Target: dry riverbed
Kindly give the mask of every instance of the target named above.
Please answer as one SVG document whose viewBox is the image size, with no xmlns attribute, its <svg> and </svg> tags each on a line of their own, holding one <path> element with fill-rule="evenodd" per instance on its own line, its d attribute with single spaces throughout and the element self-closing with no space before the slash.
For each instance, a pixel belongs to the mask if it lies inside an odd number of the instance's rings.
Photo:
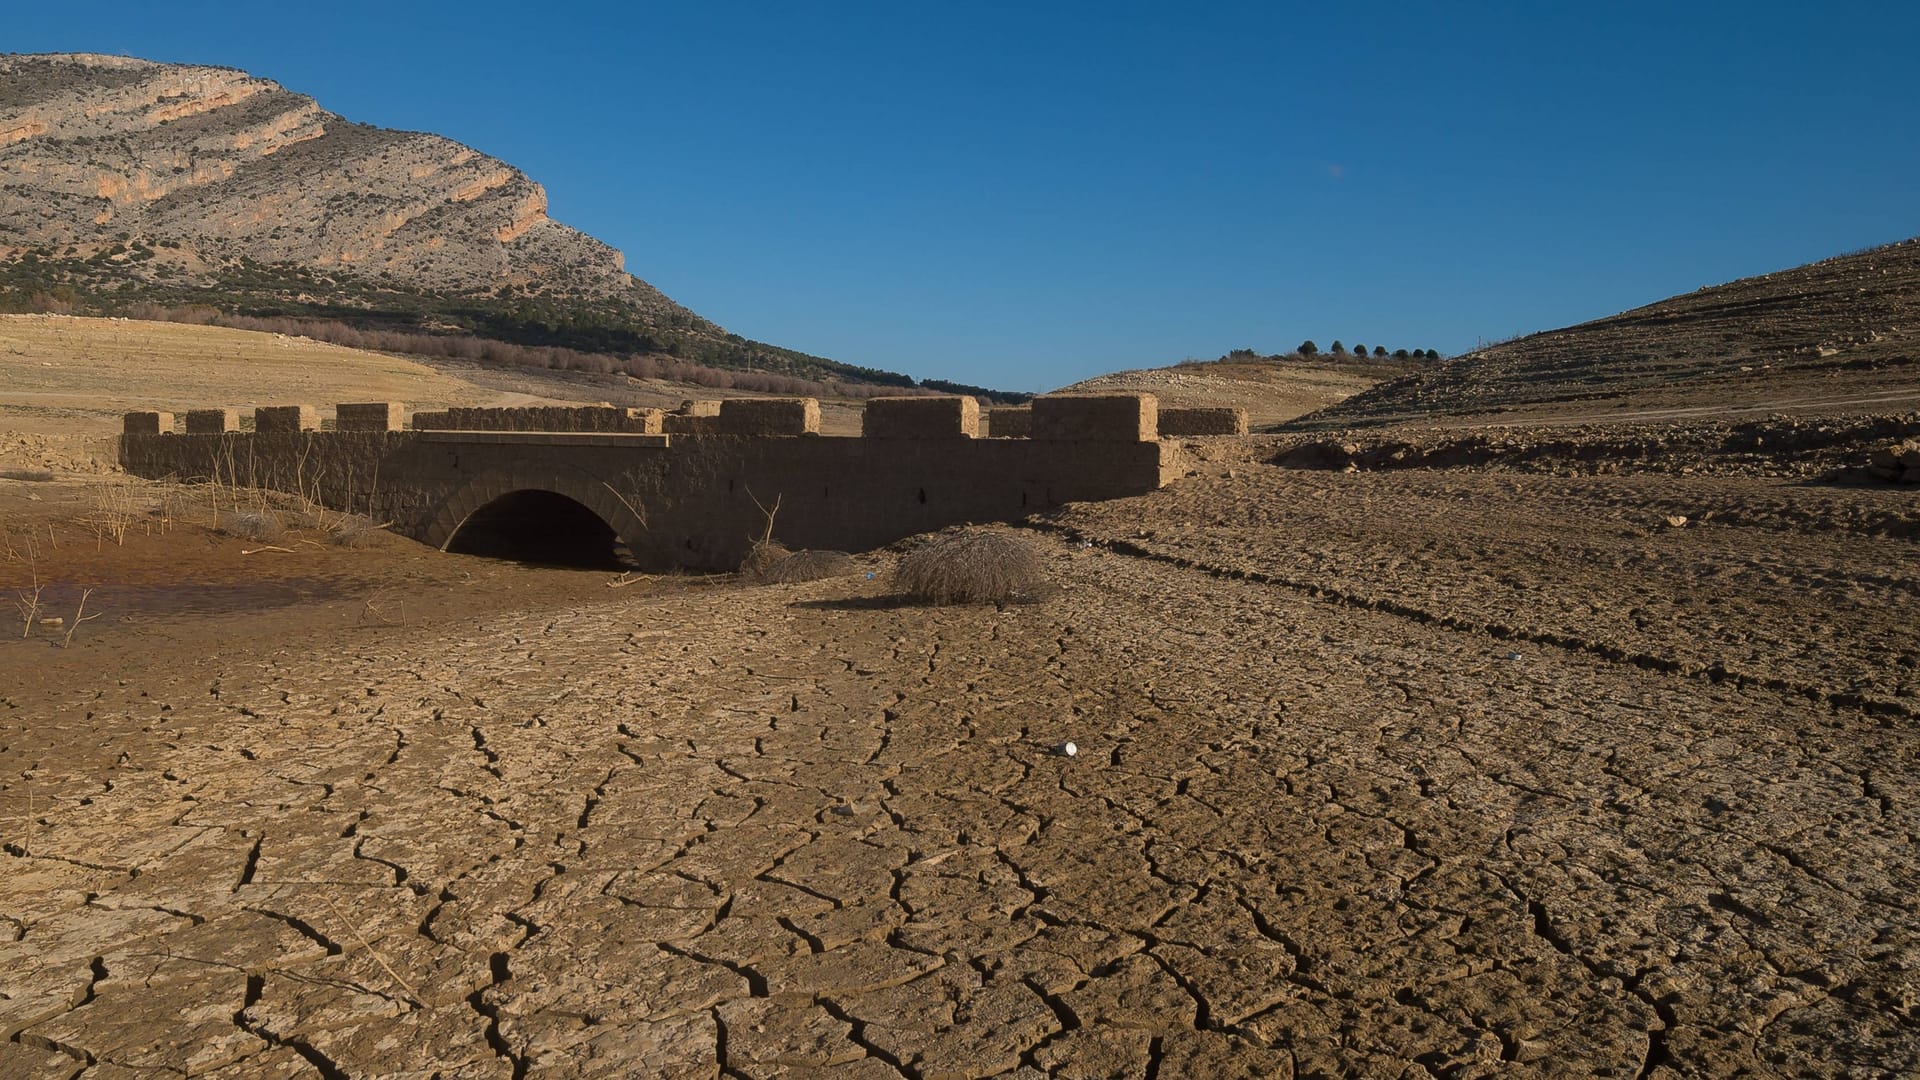
<svg viewBox="0 0 1920 1080">
<path fill-rule="evenodd" d="M 163 530 L 146 510 L 119 541 L 98 535 L 93 482 L 0 483 L 6 600 L 40 581 L 59 627 L 12 623 L 0 653 L 0 1075 L 914 1077 L 1901 1075 L 1920 1069 L 1919 740 L 1915 733 L 1915 501 L 1875 491 L 1746 479 L 1579 479 L 1466 473 L 1314 474 L 1236 463 L 1135 501 L 1069 509 L 1033 533 L 1061 590 L 1040 605 L 930 609 L 889 599 L 883 553 L 854 576 L 792 587 L 666 576 L 610 589 L 611 573 L 535 569 L 437 553 L 390 536 L 348 549 L 309 529 L 264 544 L 210 531 L 190 498 Z M 93 621 L 65 624 L 85 588 Z"/>
</svg>

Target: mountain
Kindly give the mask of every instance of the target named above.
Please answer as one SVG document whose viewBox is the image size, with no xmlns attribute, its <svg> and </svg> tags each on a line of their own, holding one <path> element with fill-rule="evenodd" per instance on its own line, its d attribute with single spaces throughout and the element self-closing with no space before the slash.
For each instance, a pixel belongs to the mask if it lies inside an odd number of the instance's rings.
<svg viewBox="0 0 1920 1080">
<path fill-rule="evenodd" d="M 548 217 L 545 191 L 518 168 L 438 135 L 388 130 L 347 121 L 306 96 L 238 70 L 88 54 L 0 55 L 0 310 L 64 309 L 106 315 L 199 304 L 229 315 L 330 320 L 362 328 L 463 334 L 521 345 L 631 356 L 652 355 L 800 377 L 912 386 L 907 376 L 848 365 L 734 336 L 626 272 L 618 250 Z"/>
<path fill-rule="evenodd" d="M 1815 406 L 1830 410 L 1912 409 L 1920 393 L 1920 238 L 1698 290 L 1609 317 L 1492 345 L 1366 390 L 1288 426 L 1305 430 L 1436 420 L 1619 420 L 1796 410 Z"/>
</svg>

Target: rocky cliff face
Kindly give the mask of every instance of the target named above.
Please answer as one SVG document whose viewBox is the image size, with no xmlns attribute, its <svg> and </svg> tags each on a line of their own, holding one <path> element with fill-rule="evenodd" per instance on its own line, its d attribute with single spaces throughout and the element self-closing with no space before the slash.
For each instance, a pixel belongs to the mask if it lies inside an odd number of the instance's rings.
<svg viewBox="0 0 1920 1080">
<path fill-rule="evenodd" d="M 615 300 L 649 315 L 686 313 L 657 290 L 625 273 L 619 251 L 547 217 L 545 192 L 518 169 L 440 136 L 380 129 L 345 121 L 307 97 L 238 71 L 85 54 L 0 56 L 0 256 L 37 248 L 85 256 L 129 237 L 155 245 L 161 257 L 127 269 L 132 273 L 193 281 L 239 259 L 397 282 L 419 289 L 498 293 L 504 285 L 529 294 Z"/>
</svg>

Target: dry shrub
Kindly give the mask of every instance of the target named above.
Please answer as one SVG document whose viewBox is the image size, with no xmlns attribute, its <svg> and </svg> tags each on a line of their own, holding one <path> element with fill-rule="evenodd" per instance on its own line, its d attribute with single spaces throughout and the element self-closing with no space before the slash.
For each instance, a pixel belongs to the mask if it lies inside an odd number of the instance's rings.
<svg viewBox="0 0 1920 1080">
<path fill-rule="evenodd" d="M 329 542 L 337 546 L 355 550 L 368 547 L 382 530 L 380 526 L 365 517 L 349 516 L 333 525 L 328 531 L 327 536 Z"/>
<path fill-rule="evenodd" d="M 750 581 L 763 583 L 769 580 L 766 576 L 773 567 L 790 556 L 791 552 L 783 545 L 771 539 L 763 539 L 753 543 L 738 569 L 740 576 Z"/>
<path fill-rule="evenodd" d="M 1002 532 L 963 530 L 937 536 L 900 558 L 894 577 L 895 585 L 917 599 L 938 604 L 993 602 L 1036 598 L 1047 583 L 1038 549 L 1028 539 Z"/>
<path fill-rule="evenodd" d="M 803 550 L 790 554 L 774 563 L 760 574 L 759 580 L 769 583 L 798 583 L 852 575 L 860 569 L 850 554 L 837 551 L 815 550 Z"/>
<path fill-rule="evenodd" d="M 286 528 L 278 516 L 267 510 L 233 512 L 227 515 L 220 530 L 231 536 L 253 541 L 268 542 L 281 538 Z"/>
<path fill-rule="evenodd" d="M 329 512 L 316 504 L 296 504 L 280 511 L 283 520 L 287 527 L 298 530 L 308 530 L 329 531 Z"/>
</svg>

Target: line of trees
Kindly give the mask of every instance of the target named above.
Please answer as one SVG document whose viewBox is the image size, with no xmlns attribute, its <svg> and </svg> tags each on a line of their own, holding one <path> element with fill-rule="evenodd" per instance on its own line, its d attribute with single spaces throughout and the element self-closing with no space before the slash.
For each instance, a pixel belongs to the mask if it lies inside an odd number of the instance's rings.
<svg viewBox="0 0 1920 1080">
<path fill-rule="evenodd" d="M 1440 354 L 1432 348 L 1409 350 L 1402 348 L 1389 352 L 1385 347 L 1375 345 L 1371 351 L 1371 357 L 1377 359 L 1416 360 L 1440 360 Z M 1328 355 L 1338 357 L 1350 355 L 1357 359 L 1370 356 L 1367 345 L 1356 343 L 1350 349 L 1339 340 L 1335 340 L 1328 349 Z M 1295 351 L 1296 356 L 1308 357 L 1318 355 L 1320 350 L 1315 342 L 1309 339 L 1302 342 Z"/>
</svg>

